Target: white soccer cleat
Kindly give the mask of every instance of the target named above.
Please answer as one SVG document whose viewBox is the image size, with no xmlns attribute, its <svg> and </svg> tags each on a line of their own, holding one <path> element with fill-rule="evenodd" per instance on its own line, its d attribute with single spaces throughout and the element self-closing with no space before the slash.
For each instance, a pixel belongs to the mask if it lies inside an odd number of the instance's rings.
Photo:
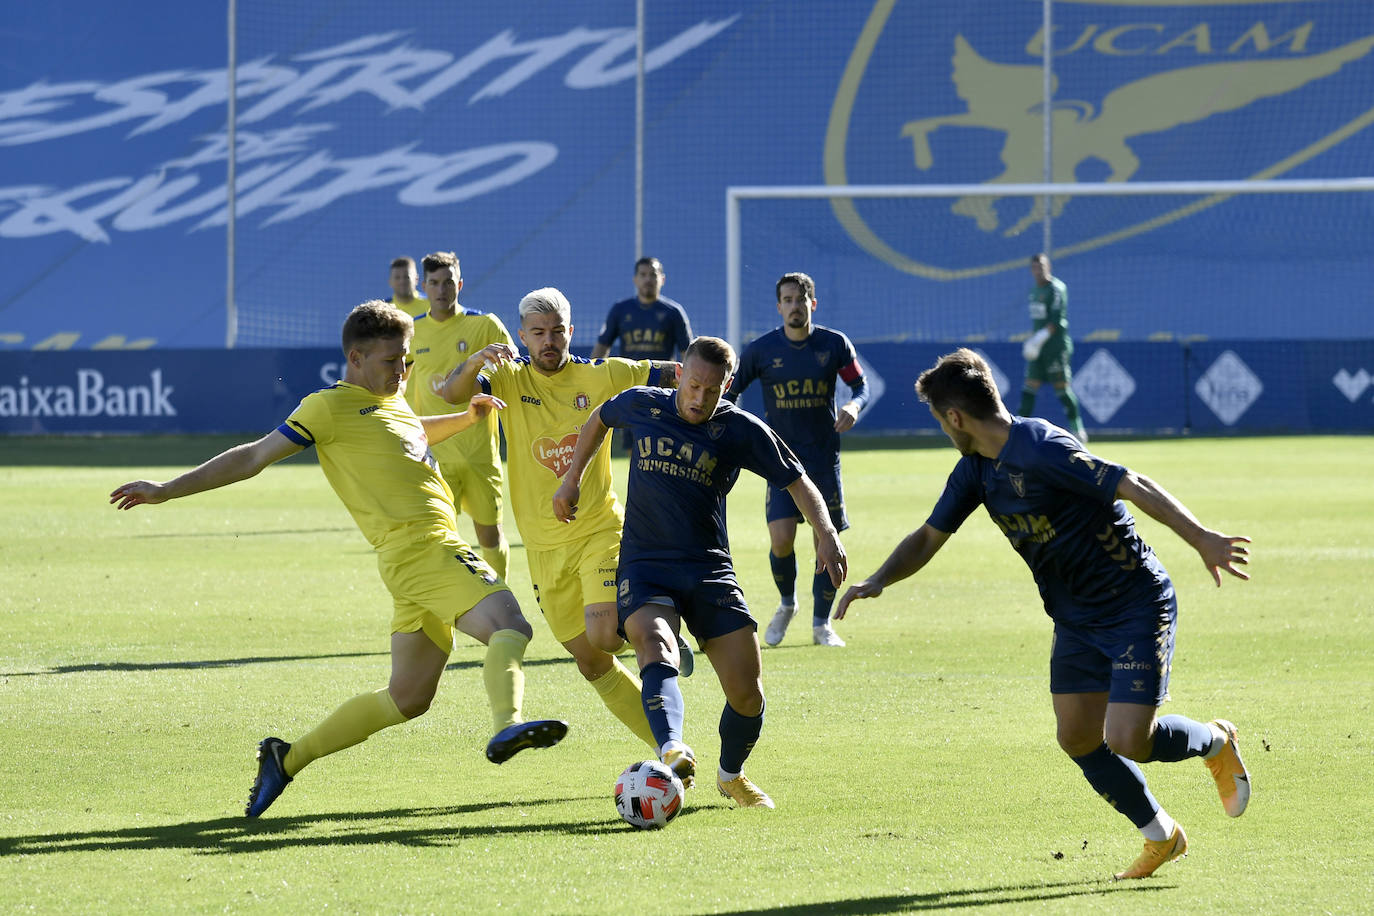
<svg viewBox="0 0 1374 916">
<path fill-rule="evenodd" d="M 813 627 L 813 640 L 816 645 L 832 647 L 844 647 L 846 644 L 844 640 L 836 634 L 831 625 L 827 623 Z"/>
<path fill-rule="evenodd" d="M 776 647 L 783 639 L 787 629 L 797 610 L 796 604 L 781 603 L 767 627 L 764 636 L 764 643 L 770 647 Z"/>
</svg>

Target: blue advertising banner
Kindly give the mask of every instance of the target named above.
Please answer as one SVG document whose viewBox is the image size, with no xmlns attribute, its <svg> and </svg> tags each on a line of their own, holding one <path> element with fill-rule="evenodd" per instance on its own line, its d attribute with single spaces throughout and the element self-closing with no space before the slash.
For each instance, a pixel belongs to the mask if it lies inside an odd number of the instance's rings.
<svg viewBox="0 0 1374 916">
<path fill-rule="evenodd" d="M 463 304 L 511 318 L 520 295 L 546 284 L 563 288 L 577 309 L 577 343 L 589 345 L 610 303 L 630 295 L 635 249 L 635 3 L 631 0 L 532 0 L 518 4 L 237 2 L 235 249 L 228 255 L 228 46 L 224 6 L 158 0 L 125 5 L 78 0 L 10 5 L 0 92 L 0 351 L 332 346 L 342 316 L 360 300 L 386 296 L 391 259 L 453 249 L 463 261 Z M 965 183 L 995 187 L 1041 180 L 1043 112 L 1051 111 L 1054 180 L 1122 182 L 1357 176 L 1374 163 L 1374 25 L 1366 0 L 1138 3 L 1092 0 L 1054 3 L 1052 99 L 1041 99 L 1042 4 L 1013 0 L 880 0 L 827 4 L 697 0 L 645 4 L 644 252 L 663 259 L 667 294 L 685 305 L 699 333 L 725 334 L 724 192 L 729 186 Z M 1007 341 L 1025 332 L 1026 258 L 1044 245 L 1041 216 L 1052 216 L 1054 268 L 1069 284 L 1074 332 L 1106 341 L 1374 338 L 1374 194 L 1026 199 L 994 195 L 918 200 L 746 201 L 741 220 L 745 340 L 775 323 L 773 281 L 788 269 L 813 274 L 824 306 L 854 341 Z"/>
<path fill-rule="evenodd" d="M 1074 384 L 1089 433 L 1374 432 L 1374 340 L 1290 344 L 1237 340 L 1185 346 L 1172 343 L 1088 344 L 1076 352 Z M 307 393 L 335 382 L 342 372 L 338 348 L 284 349 L 13 352 L 0 365 L 0 434 L 267 432 L 280 423 Z M 912 389 L 916 376 L 952 347 L 938 343 L 862 344 L 858 353 L 873 394 L 854 431 L 861 434 L 938 433 L 938 426 Z M 1023 365 L 1018 344 L 977 345 L 977 349 L 991 364 L 1000 390 L 1013 412 L 1018 404 Z M 1063 425 L 1063 410 L 1049 389 L 1040 391 L 1036 414 Z M 756 385 L 743 397 L 743 406 L 762 415 L 761 399 Z"/>
</svg>

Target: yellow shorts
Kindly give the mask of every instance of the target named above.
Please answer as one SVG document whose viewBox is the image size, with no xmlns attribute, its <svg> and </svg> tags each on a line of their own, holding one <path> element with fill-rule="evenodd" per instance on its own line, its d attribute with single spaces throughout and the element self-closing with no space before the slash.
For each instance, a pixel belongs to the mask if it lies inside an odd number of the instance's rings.
<svg viewBox="0 0 1374 916">
<path fill-rule="evenodd" d="M 545 550 L 527 549 L 527 558 L 532 582 L 538 604 L 555 639 L 564 644 L 586 631 L 584 610 L 587 605 L 601 603 L 615 604 L 616 598 L 616 577 L 620 548 L 620 532 L 613 527 L 578 540 L 564 547 Z"/>
<path fill-rule="evenodd" d="M 448 652 L 452 649 L 452 632 L 455 621 L 487 596 L 509 589 L 497 579 L 494 570 L 471 549 L 456 533 L 448 532 L 394 545 L 378 552 L 378 567 L 383 581 L 392 595 L 394 608 L 391 633 L 409 633 L 421 630 L 443 651 Z"/>
<path fill-rule="evenodd" d="M 440 461 L 440 471 L 452 491 L 455 505 L 476 523 L 488 526 L 500 525 L 502 519 L 503 498 L 502 489 L 502 471 L 499 462 L 476 464 L 461 460 L 451 460 L 446 463 Z"/>
</svg>

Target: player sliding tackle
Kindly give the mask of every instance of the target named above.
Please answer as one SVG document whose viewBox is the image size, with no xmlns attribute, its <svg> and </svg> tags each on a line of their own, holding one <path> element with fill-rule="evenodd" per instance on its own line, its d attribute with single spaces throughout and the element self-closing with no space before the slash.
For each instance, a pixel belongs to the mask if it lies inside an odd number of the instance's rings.
<svg viewBox="0 0 1374 916">
<path fill-rule="evenodd" d="M 878 597 L 887 586 L 919 572 L 981 503 L 1031 569 L 1048 615 L 1055 621 L 1050 661 L 1050 685 L 1060 746 L 1081 769 L 1089 784 L 1137 827 L 1145 839 L 1142 855 L 1115 878 L 1142 878 L 1187 852 L 1185 832 L 1154 799 L 1136 762 L 1175 761 L 1201 756 L 1212 774 L 1227 815 L 1238 818 L 1245 810 L 1250 796 L 1249 776 L 1238 753 L 1236 726 L 1220 718 L 1205 724 L 1179 715 L 1155 716 L 1167 695 L 1178 609 L 1172 581 L 1149 547 L 1138 535 L 1124 499 L 1171 529 L 1196 550 L 1219 587 L 1222 571 L 1245 580 L 1249 540 L 1205 528 L 1182 504 L 1147 477 L 1088 453 L 1073 435 L 1042 420 L 1013 418 L 1003 405 L 987 363 L 974 352 L 964 348 L 947 355 L 919 377 L 915 390 L 961 455 L 929 520 L 898 545 L 874 574 L 847 589 L 834 616 L 841 619 L 855 599 Z"/>
<path fill-rule="evenodd" d="M 765 705 L 757 629 L 736 579 L 727 539 L 726 496 L 744 467 L 789 493 L 818 534 L 817 559 L 837 587 L 846 574 L 846 556 L 820 495 L 787 445 L 759 419 L 721 399 L 737 362 L 732 348 L 719 338 L 697 337 L 689 347 L 678 370 L 678 390 L 632 387 L 592 411 L 581 431 L 565 478 L 553 497 L 553 513 L 559 520 L 576 524 L 582 476 L 604 441 L 608 426 L 629 428 L 632 450 L 618 577 L 618 619 L 622 631 L 634 647 L 640 671 L 643 705 L 661 758 L 690 787 L 697 766 L 692 749 L 683 743 L 684 703 L 678 684 L 679 665 L 677 637 L 684 622 L 712 662 L 726 699 L 719 725 L 721 744 L 717 784 L 720 792 L 741 807 L 774 807 L 774 802 L 741 772 L 761 732 Z"/>
<path fill-rule="evenodd" d="M 553 746 L 566 734 L 567 724 L 556 720 L 522 721 L 523 655 L 532 631 L 510 591 L 458 535 L 456 513 L 450 490 L 439 473 L 428 446 L 472 426 L 503 402 L 487 395 L 475 395 L 467 412 L 418 418 L 398 393 L 405 375 L 413 325 L 410 317 L 387 302 L 369 301 L 353 309 L 341 331 L 346 364 L 343 381 L 307 396 L 282 425 L 257 441 L 240 445 L 165 483 L 136 480 L 114 489 L 109 501 L 121 510 L 187 496 L 250 478 L 268 466 L 314 444 L 327 479 L 375 550 L 381 575 L 393 597 L 390 680 L 387 687 L 353 697 L 294 744 L 269 736 L 258 744 L 259 767 L 245 812 L 250 818 L 262 814 L 307 763 L 360 742 L 380 730 L 419 716 L 428 710 L 449 657 L 455 628 L 488 646 L 482 672 L 496 732 L 487 745 L 487 758 L 499 765 L 524 748 Z"/>
</svg>

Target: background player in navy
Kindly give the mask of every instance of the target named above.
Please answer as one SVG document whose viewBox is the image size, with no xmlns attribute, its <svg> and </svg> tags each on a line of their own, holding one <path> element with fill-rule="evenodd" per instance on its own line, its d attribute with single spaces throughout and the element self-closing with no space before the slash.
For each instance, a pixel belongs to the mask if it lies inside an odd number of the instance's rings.
<svg viewBox="0 0 1374 916">
<path fill-rule="evenodd" d="M 592 360 L 607 356 L 616 340 L 620 340 L 619 355 L 627 359 L 669 361 L 684 353 L 693 337 L 685 309 L 678 302 L 660 295 L 666 276 L 660 261 L 653 257 L 641 257 L 635 264 L 633 280 L 637 295 L 612 304 L 591 353 Z M 629 450 L 628 433 L 617 433 L 617 443 L 620 448 Z"/>
<path fill-rule="evenodd" d="M 986 361 L 966 348 L 947 355 L 919 377 L 915 388 L 962 456 L 926 524 L 906 537 L 873 575 L 846 590 L 835 615 L 842 618 L 852 600 L 879 596 L 885 587 L 918 572 L 981 503 L 1032 571 L 1048 615 L 1055 621 L 1049 681 L 1061 748 L 1077 763 L 1094 789 L 1137 826 L 1146 839 L 1143 853 L 1116 878 L 1143 878 L 1187 851 L 1186 834 L 1153 798 L 1135 761 L 1175 761 L 1202 756 L 1213 776 L 1227 815 L 1242 815 L 1250 795 L 1249 778 L 1238 752 L 1236 726 L 1220 718 L 1205 724 L 1177 715 L 1155 716 L 1167 693 L 1178 605 L 1168 574 L 1137 533 L 1125 499 L 1175 532 L 1196 550 L 1219 587 L 1222 570 L 1246 580 L 1247 540 L 1205 528 L 1180 502 L 1147 477 L 1088 453 L 1071 434 L 1042 420 L 1013 418 L 1002 403 Z"/>
<path fill-rule="evenodd" d="M 685 309 L 678 303 L 660 295 L 666 277 L 659 259 L 652 257 L 642 257 L 635 263 L 634 280 L 636 295 L 612 305 L 591 353 L 593 360 L 606 356 L 617 339 L 620 343 L 620 356 L 634 360 L 673 360 L 676 354 L 684 353 L 692 340 L 690 325 Z"/>
<path fill-rule="evenodd" d="M 576 513 L 581 475 L 603 440 L 608 426 L 629 427 L 633 444 L 617 589 L 620 625 L 637 652 L 645 710 L 662 758 L 690 786 L 695 774 L 695 755 L 683 741 L 684 707 L 678 683 L 678 632 L 684 622 L 712 662 L 727 700 L 718 725 L 721 742 L 717 786 L 740 807 L 774 807 L 773 801 L 742 774 L 743 766 L 761 732 L 765 703 L 761 683 L 761 661 L 756 629 L 733 571 L 726 526 L 726 496 L 744 467 L 789 492 L 819 534 L 818 558 L 837 587 L 846 574 L 845 554 L 816 489 L 787 445 L 759 419 L 721 399 L 736 362 L 732 348 L 719 338 L 699 337 L 689 346 L 680 368 L 677 391 L 635 386 L 593 410 L 582 430 L 568 471 L 552 502 L 557 518 L 570 522 Z"/>
<path fill-rule="evenodd" d="M 837 532 L 849 527 L 844 505 L 840 466 L 840 434 L 852 427 L 869 394 L 853 345 L 843 333 L 811 323 L 817 303 L 813 279 L 803 273 L 787 273 L 776 282 L 777 307 L 784 325 L 752 341 L 744 350 L 728 396 L 734 402 L 756 378 L 762 386 L 765 419 L 801 459 L 807 475 L 819 489 Z M 764 640 L 769 647 L 779 645 L 796 611 L 797 564 L 794 550 L 798 521 L 804 517 L 786 491 L 769 485 L 766 494 L 765 511 L 770 540 L 770 566 L 781 597 L 780 605 L 765 631 Z M 818 571 L 813 578 L 813 642 L 838 648 L 846 643 L 834 632 L 829 619 L 836 591 L 827 574 Z M 837 411 L 835 401 L 837 377 L 849 385 L 853 398 Z"/>
</svg>

